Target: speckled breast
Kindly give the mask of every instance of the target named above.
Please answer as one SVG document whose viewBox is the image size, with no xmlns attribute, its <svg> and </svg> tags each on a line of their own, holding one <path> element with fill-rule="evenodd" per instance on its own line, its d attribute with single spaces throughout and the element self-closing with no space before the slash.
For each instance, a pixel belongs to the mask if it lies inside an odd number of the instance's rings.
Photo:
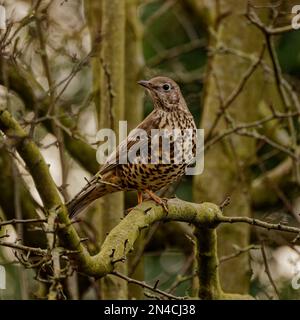
<svg viewBox="0 0 300 320">
<path fill-rule="evenodd" d="M 153 140 L 158 141 L 156 139 L 149 137 L 148 142 L 148 149 L 150 152 L 146 154 L 147 162 L 146 164 L 140 157 L 134 158 L 138 162 L 120 165 L 120 175 L 124 188 L 129 189 L 143 190 L 148 189 L 156 191 L 172 183 L 185 174 L 185 169 L 195 155 L 196 151 L 196 128 L 192 116 L 188 117 L 181 117 L 180 114 L 175 114 L 161 119 L 161 124 L 164 125 L 159 128 L 171 133 L 170 144 L 170 148 L 166 149 L 162 147 L 162 142 L 160 141 L 157 145 L 153 144 Z M 173 133 L 175 128 L 179 130 L 179 136 Z M 157 160 L 153 163 L 153 158 Z M 177 151 L 181 148 L 181 152 Z"/>
<path fill-rule="evenodd" d="M 132 189 L 141 190 L 149 189 L 155 191 L 160 189 L 174 182 L 185 173 L 186 164 L 127 164 L 122 166 L 121 170 L 122 172 L 122 181 L 124 185 L 128 190 Z"/>
</svg>

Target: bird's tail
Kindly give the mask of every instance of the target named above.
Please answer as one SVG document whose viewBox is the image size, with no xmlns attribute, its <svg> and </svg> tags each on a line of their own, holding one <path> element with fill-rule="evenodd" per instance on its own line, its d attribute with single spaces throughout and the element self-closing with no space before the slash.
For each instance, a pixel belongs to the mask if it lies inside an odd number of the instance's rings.
<svg viewBox="0 0 300 320">
<path fill-rule="evenodd" d="M 69 202 L 66 204 L 69 214 L 70 218 L 73 218 L 78 214 L 84 209 L 89 206 L 92 202 L 101 197 L 111 192 L 112 191 L 106 183 L 98 182 L 96 183 L 90 183 L 81 191 Z"/>
</svg>

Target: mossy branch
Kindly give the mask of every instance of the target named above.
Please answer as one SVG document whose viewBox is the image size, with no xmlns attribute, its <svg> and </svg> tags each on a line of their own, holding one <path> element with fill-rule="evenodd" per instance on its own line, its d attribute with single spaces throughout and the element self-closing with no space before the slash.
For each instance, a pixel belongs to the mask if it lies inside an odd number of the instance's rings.
<svg viewBox="0 0 300 320">
<path fill-rule="evenodd" d="M 4 72 L 0 72 L 0 84 L 4 85 L 9 84 L 9 88 L 16 92 L 20 97 L 28 110 L 38 110 L 41 117 L 46 116 L 49 108 L 49 97 L 47 93 L 28 70 L 25 69 L 20 65 L 11 59 L 1 59 L 0 64 L 0 69 L 4 69 Z M 72 136 L 64 130 L 63 133 L 64 143 L 68 152 L 80 165 L 92 174 L 95 174 L 99 169 L 99 165 L 96 160 L 96 150 L 80 139 L 76 138 L 76 135 Z M 60 121 L 63 126 L 71 131 L 76 124 L 74 120 L 64 112 L 70 108 L 66 105 L 59 105 L 60 112 Z M 44 121 L 45 126 L 48 131 L 52 132 L 53 128 L 51 124 L 51 119 Z"/>
<path fill-rule="evenodd" d="M 0 206 L 3 210 L 5 218 L 12 221 L 16 219 L 17 215 L 15 202 L 14 200 L 15 184 L 18 184 L 19 190 L 22 217 L 28 221 L 39 218 L 36 209 L 38 205 L 33 198 L 30 193 L 16 166 L 12 161 L 12 157 L 4 146 L 0 147 L 0 170 L 1 174 L 0 185 Z M 24 242 L 32 246 L 38 246 L 44 248 L 46 244 L 45 235 L 42 231 L 36 230 L 34 232 L 28 231 L 26 227 L 23 234 L 24 238 Z M 17 176 L 12 175 L 15 169 L 17 172 Z M 2 225 L 0 221 L 0 230 Z"/>
<path fill-rule="evenodd" d="M 121 263 L 125 260 L 127 255 L 133 248 L 134 243 L 138 238 L 142 230 L 149 227 L 154 223 L 158 221 L 181 221 L 190 223 L 196 226 L 209 227 L 215 227 L 218 223 L 216 219 L 220 211 L 216 205 L 207 203 L 201 204 L 194 204 L 182 201 L 178 199 L 173 199 L 168 201 L 169 214 L 166 214 L 162 207 L 156 205 L 151 201 L 147 201 L 135 208 L 109 233 L 104 242 L 99 253 L 92 257 L 92 263 L 88 271 L 88 274 L 98 277 L 102 276 L 113 271 L 116 263 Z"/>
<path fill-rule="evenodd" d="M 38 148 L 33 141 L 29 138 L 27 134 L 7 110 L 0 109 L 0 128 L 5 134 L 7 138 L 11 139 L 16 149 L 26 164 L 28 170 L 32 177 L 43 202 L 46 213 L 53 211 L 56 212 L 58 221 L 61 225 L 60 236 L 64 244 L 70 249 L 78 251 L 77 258 L 79 263 L 83 266 L 88 263 L 90 257 L 85 247 L 81 244 L 80 239 L 71 222 L 68 217 L 68 213 L 61 200 L 61 198 L 57 188 L 49 171 L 49 167 L 42 156 Z"/>
<path fill-rule="evenodd" d="M 27 134 L 16 121 L 9 112 L 4 110 L 0 110 L 0 118 L 1 116 L 0 129 L 5 133 L 8 138 L 12 137 L 14 144 L 15 142 L 15 147 L 26 164 L 30 173 L 34 179 L 36 187 L 39 191 L 41 197 L 46 208 L 50 210 L 56 207 L 60 202 L 60 197 L 53 180 L 49 172 L 49 168 L 36 145 L 29 138 Z M 43 179 L 39 178 L 43 177 Z"/>
<path fill-rule="evenodd" d="M 61 199 L 56 186 L 50 174 L 49 169 L 38 148 L 7 110 L 0 110 L 0 128 L 5 134 L 8 139 L 12 139 L 18 152 L 25 162 L 39 192 L 47 212 L 55 212 L 60 225 L 59 236 L 64 247 L 77 252 L 72 254 L 77 263 L 79 270 L 89 276 L 101 277 L 114 272 L 116 264 L 124 262 L 128 254 L 132 249 L 142 230 L 159 221 L 167 222 L 172 221 L 180 221 L 189 223 L 194 225 L 197 244 L 197 251 L 199 287 L 198 297 L 202 299 L 227 299 L 248 298 L 250 297 L 224 293 L 221 288 L 218 272 L 218 262 L 216 246 L 216 228 L 221 223 L 245 223 L 263 228 L 294 233 L 299 237 L 300 229 L 280 224 L 271 224 L 258 220 L 245 217 L 224 217 L 219 207 L 211 203 L 194 204 L 177 199 L 168 200 L 168 213 L 161 207 L 150 201 L 145 202 L 135 208 L 109 233 L 104 242 L 99 253 L 91 257 L 87 250 L 82 244 L 77 233 L 68 217 L 68 213 Z"/>
</svg>

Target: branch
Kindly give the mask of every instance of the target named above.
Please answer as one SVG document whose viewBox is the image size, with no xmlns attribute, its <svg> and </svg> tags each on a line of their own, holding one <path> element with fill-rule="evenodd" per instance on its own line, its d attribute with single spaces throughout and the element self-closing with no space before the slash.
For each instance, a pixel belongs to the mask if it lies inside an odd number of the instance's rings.
<svg viewBox="0 0 300 320">
<path fill-rule="evenodd" d="M 40 223 L 47 222 L 47 220 L 45 219 L 10 219 L 12 220 L 8 220 L 1 222 L 0 223 L 0 229 L 3 226 L 9 225 L 24 224 Z"/>
<path fill-rule="evenodd" d="M 0 205 L 3 211 L 5 218 L 9 221 L 17 217 L 16 207 L 13 205 L 14 201 L 14 192 L 16 182 L 18 185 L 21 207 L 22 215 L 24 219 L 29 220 L 41 218 L 37 212 L 37 208 L 40 208 L 39 204 L 34 200 L 27 187 L 24 180 L 21 175 L 13 160 L 14 157 L 9 146 L 6 145 L 4 140 L 4 146 L 0 148 L 0 170 L 1 174 L 0 185 Z M 24 239 L 27 245 L 45 248 L 45 234 L 40 230 L 35 229 L 35 232 L 31 232 L 28 228 L 24 228 Z M 0 222 L 0 226 L 6 224 L 6 221 Z"/>
<path fill-rule="evenodd" d="M 266 253 L 265 246 L 264 242 L 262 242 L 261 249 L 263 259 L 265 267 L 265 271 L 270 282 L 276 294 L 278 299 L 280 298 L 279 292 L 273 279 L 271 273 L 269 266 L 267 257 Z"/>
<path fill-rule="evenodd" d="M 0 110 L 0 128 L 8 137 L 12 137 L 16 148 L 27 165 L 30 172 L 35 182 L 37 188 L 45 205 L 45 207 L 49 209 L 54 208 L 61 202 L 59 195 L 54 182 L 49 172 L 49 168 L 40 154 L 39 150 L 36 146 L 29 138 L 27 134 L 13 118 L 8 111 Z M 41 179 L 42 176 L 45 179 Z"/>
<path fill-rule="evenodd" d="M 182 45 L 176 46 L 170 49 L 165 49 L 164 51 L 160 51 L 157 55 L 151 58 L 147 61 L 147 68 L 155 67 L 156 66 L 162 63 L 167 60 L 168 61 L 186 53 L 190 52 L 196 49 L 203 47 L 207 43 L 202 39 L 194 39 L 189 42 Z"/>
<path fill-rule="evenodd" d="M 8 111 L 0 109 L 0 129 L 5 133 L 7 138 L 12 140 L 16 149 L 24 161 L 34 181 L 36 187 L 40 195 L 47 213 L 54 212 L 60 225 L 60 229 L 58 230 L 60 238 L 68 249 L 78 252 L 76 256 L 78 263 L 84 267 L 89 261 L 90 257 L 86 249 L 82 244 L 80 239 L 71 222 L 69 219 L 67 211 L 61 200 L 60 195 L 54 182 L 50 174 L 48 166 L 34 142 L 30 140 L 27 133 L 25 132 Z"/>
<path fill-rule="evenodd" d="M 136 280 L 129 277 L 127 277 L 127 276 L 115 271 L 116 272 L 112 272 L 111 274 L 123 279 L 129 283 L 132 283 L 140 286 L 156 293 L 162 296 L 164 296 L 170 299 L 177 300 L 182 300 L 186 298 L 184 297 L 178 297 L 171 294 L 163 291 L 157 288 L 156 288 L 155 284 L 153 287 L 145 283 L 146 282 Z"/>
<path fill-rule="evenodd" d="M 76 260 L 79 270 L 89 276 L 102 277 L 113 272 L 116 264 L 124 262 L 128 254 L 132 249 L 142 230 L 159 221 L 167 222 L 172 221 L 180 221 L 192 224 L 196 227 L 198 253 L 197 257 L 199 265 L 198 275 L 200 283 L 199 297 L 204 298 L 212 297 L 216 299 L 245 298 L 245 296 L 229 295 L 222 292 L 218 277 L 218 262 L 216 252 L 216 227 L 221 223 L 245 223 L 263 228 L 300 234 L 299 228 L 278 224 L 272 224 L 259 220 L 246 217 L 225 217 L 217 205 L 209 203 L 196 204 L 174 199 L 168 201 L 168 213 L 160 206 L 151 201 L 147 201 L 134 208 L 107 236 L 98 254 L 91 256 L 83 245 L 69 218 L 66 209 L 61 200 L 55 184 L 49 172 L 49 168 L 35 144 L 31 141 L 26 133 L 6 110 L 0 110 L 0 129 L 5 133 L 7 138 L 11 139 L 20 155 L 23 159 L 34 180 L 37 189 L 42 199 L 47 212 L 55 213 L 59 226 L 58 235 L 66 248 L 73 251 L 70 255 Z"/>
<path fill-rule="evenodd" d="M 253 201 L 254 205 L 258 207 L 267 204 L 267 203 L 272 204 L 279 200 L 276 191 L 279 188 L 283 186 L 286 182 L 290 180 L 292 170 L 293 166 L 292 158 L 287 158 L 277 166 L 271 170 L 264 173 L 257 178 L 252 182 L 251 189 L 251 198 Z"/>
<path fill-rule="evenodd" d="M 19 244 L 2 241 L 0 239 L 0 246 L 8 247 L 11 248 L 28 252 L 31 252 L 39 255 L 43 255 L 47 254 L 47 250 L 39 248 L 32 247 L 26 246 Z"/>
<path fill-rule="evenodd" d="M 246 253 L 252 250 L 256 249 L 260 249 L 260 246 L 254 245 L 250 245 L 244 248 L 241 248 L 237 246 L 234 246 L 235 252 L 229 255 L 221 257 L 219 260 L 219 262 L 220 264 L 226 262 L 230 260 L 238 257 L 244 253 Z"/>
<path fill-rule="evenodd" d="M 258 68 L 262 61 L 265 50 L 265 45 L 263 45 L 258 57 L 254 60 L 246 71 L 243 75 L 240 81 L 223 103 L 221 100 L 222 104 L 219 111 L 216 116 L 213 123 L 210 128 L 206 139 L 209 139 L 213 133 L 225 111 L 228 109 L 240 94 L 243 90 L 245 86 L 250 78 Z"/>
<path fill-rule="evenodd" d="M 197 248 L 196 252 L 197 264 L 197 272 L 199 280 L 199 288 L 198 295 L 200 299 L 213 300 L 220 299 L 223 294 L 220 284 L 218 269 L 217 247 L 217 237 L 215 229 L 207 228 L 199 228 L 195 230 L 195 234 L 197 241 Z"/>
<path fill-rule="evenodd" d="M 257 27 L 261 30 L 265 37 L 268 50 L 271 61 L 272 66 L 275 80 L 279 95 L 284 106 L 285 110 L 291 110 L 299 105 L 297 104 L 293 106 L 288 95 L 284 82 L 280 65 L 276 52 L 275 46 L 272 40 L 272 35 L 276 34 L 278 33 L 272 33 L 270 29 L 263 24 L 260 19 L 256 13 L 251 7 L 250 2 L 248 2 L 247 11 L 246 15 L 250 21 Z M 288 118 L 288 127 L 291 138 L 291 147 L 293 152 L 297 155 L 296 148 L 297 150 L 297 136 L 296 129 L 294 123 L 291 118 Z M 300 186 L 300 180 L 299 161 L 298 157 L 293 158 L 294 164 L 294 169 L 296 177 L 296 180 Z"/>
<path fill-rule="evenodd" d="M 18 65 L 13 60 L 1 59 L 0 62 L 0 68 L 4 70 L 0 74 L 0 84 L 5 86 L 8 82 L 11 89 L 15 91 L 22 99 L 27 109 L 35 111 L 38 107 L 39 116 L 46 116 L 50 105 L 50 101 L 47 93 L 36 80 L 29 71 L 25 70 L 22 66 Z M 96 160 L 96 150 L 82 140 L 79 135 L 72 132 L 72 128 L 74 128 L 75 123 L 71 116 L 68 116 L 64 111 L 70 109 L 65 105 L 60 105 L 60 110 L 64 112 L 62 117 L 60 117 L 60 121 L 64 128 L 69 128 L 70 132 L 63 130 L 64 143 L 69 154 L 88 171 L 94 174 L 99 170 L 99 165 Z M 48 131 L 52 132 L 53 129 L 51 123 L 52 119 L 48 118 L 44 123 Z"/>
<path fill-rule="evenodd" d="M 221 214 L 219 209 L 216 205 L 208 203 L 196 204 L 185 202 L 178 199 L 172 199 L 168 201 L 169 212 L 167 215 L 161 206 L 157 206 L 151 201 L 145 202 L 135 208 L 109 233 L 105 240 L 99 253 L 91 258 L 93 263 L 83 272 L 87 272 L 92 276 L 101 277 L 109 273 L 113 272 L 115 263 L 121 263 L 125 260 L 127 255 L 132 249 L 135 242 L 138 238 L 142 230 L 149 227 L 156 222 L 161 221 L 181 221 L 190 223 L 196 226 L 216 227 L 218 223 L 216 217 Z"/>
<path fill-rule="evenodd" d="M 267 26 L 264 24 L 262 22 L 259 18 L 255 11 L 252 9 L 249 2 L 247 10 L 246 17 L 257 27 L 266 34 L 269 35 L 273 36 L 276 35 L 280 35 L 284 33 L 290 32 L 295 30 L 291 24 L 285 26 L 279 27 L 275 27 L 277 28 Z"/>
<path fill-rule="evenodd" d="M 274 230 L 292 233 L 299 234 L 300 234 L 300 228 L 284 225 L 280 223 L 274 224 L 262 221 L 262 220 L 255 219 L 247 217 L 232 217 L 222 216 L 218 218 L 218 222 L 221 223 L 244 223 L 259 227 L 264 228 L 268 230 Z"/>
</svg>

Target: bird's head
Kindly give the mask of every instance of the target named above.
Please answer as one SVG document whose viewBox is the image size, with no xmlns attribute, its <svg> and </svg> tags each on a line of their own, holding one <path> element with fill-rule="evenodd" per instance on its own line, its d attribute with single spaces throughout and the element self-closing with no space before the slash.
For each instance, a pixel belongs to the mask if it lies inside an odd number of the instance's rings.
<svg viewBox="0 0 300 320">
<path fill-rule="evenodd" d="M 177 83 L 171 79 L 166 77 L 156 77 L 146 81 L 147 80 L 142 80 L 137 83 L 146 88 L 152 99 L 155 106 L 153 107 L 163 109 L 167 111 L 174 111 L 177 109 L 186 109 L 186 104 L 182 95 L 179 87 Z"/>
</svg>

